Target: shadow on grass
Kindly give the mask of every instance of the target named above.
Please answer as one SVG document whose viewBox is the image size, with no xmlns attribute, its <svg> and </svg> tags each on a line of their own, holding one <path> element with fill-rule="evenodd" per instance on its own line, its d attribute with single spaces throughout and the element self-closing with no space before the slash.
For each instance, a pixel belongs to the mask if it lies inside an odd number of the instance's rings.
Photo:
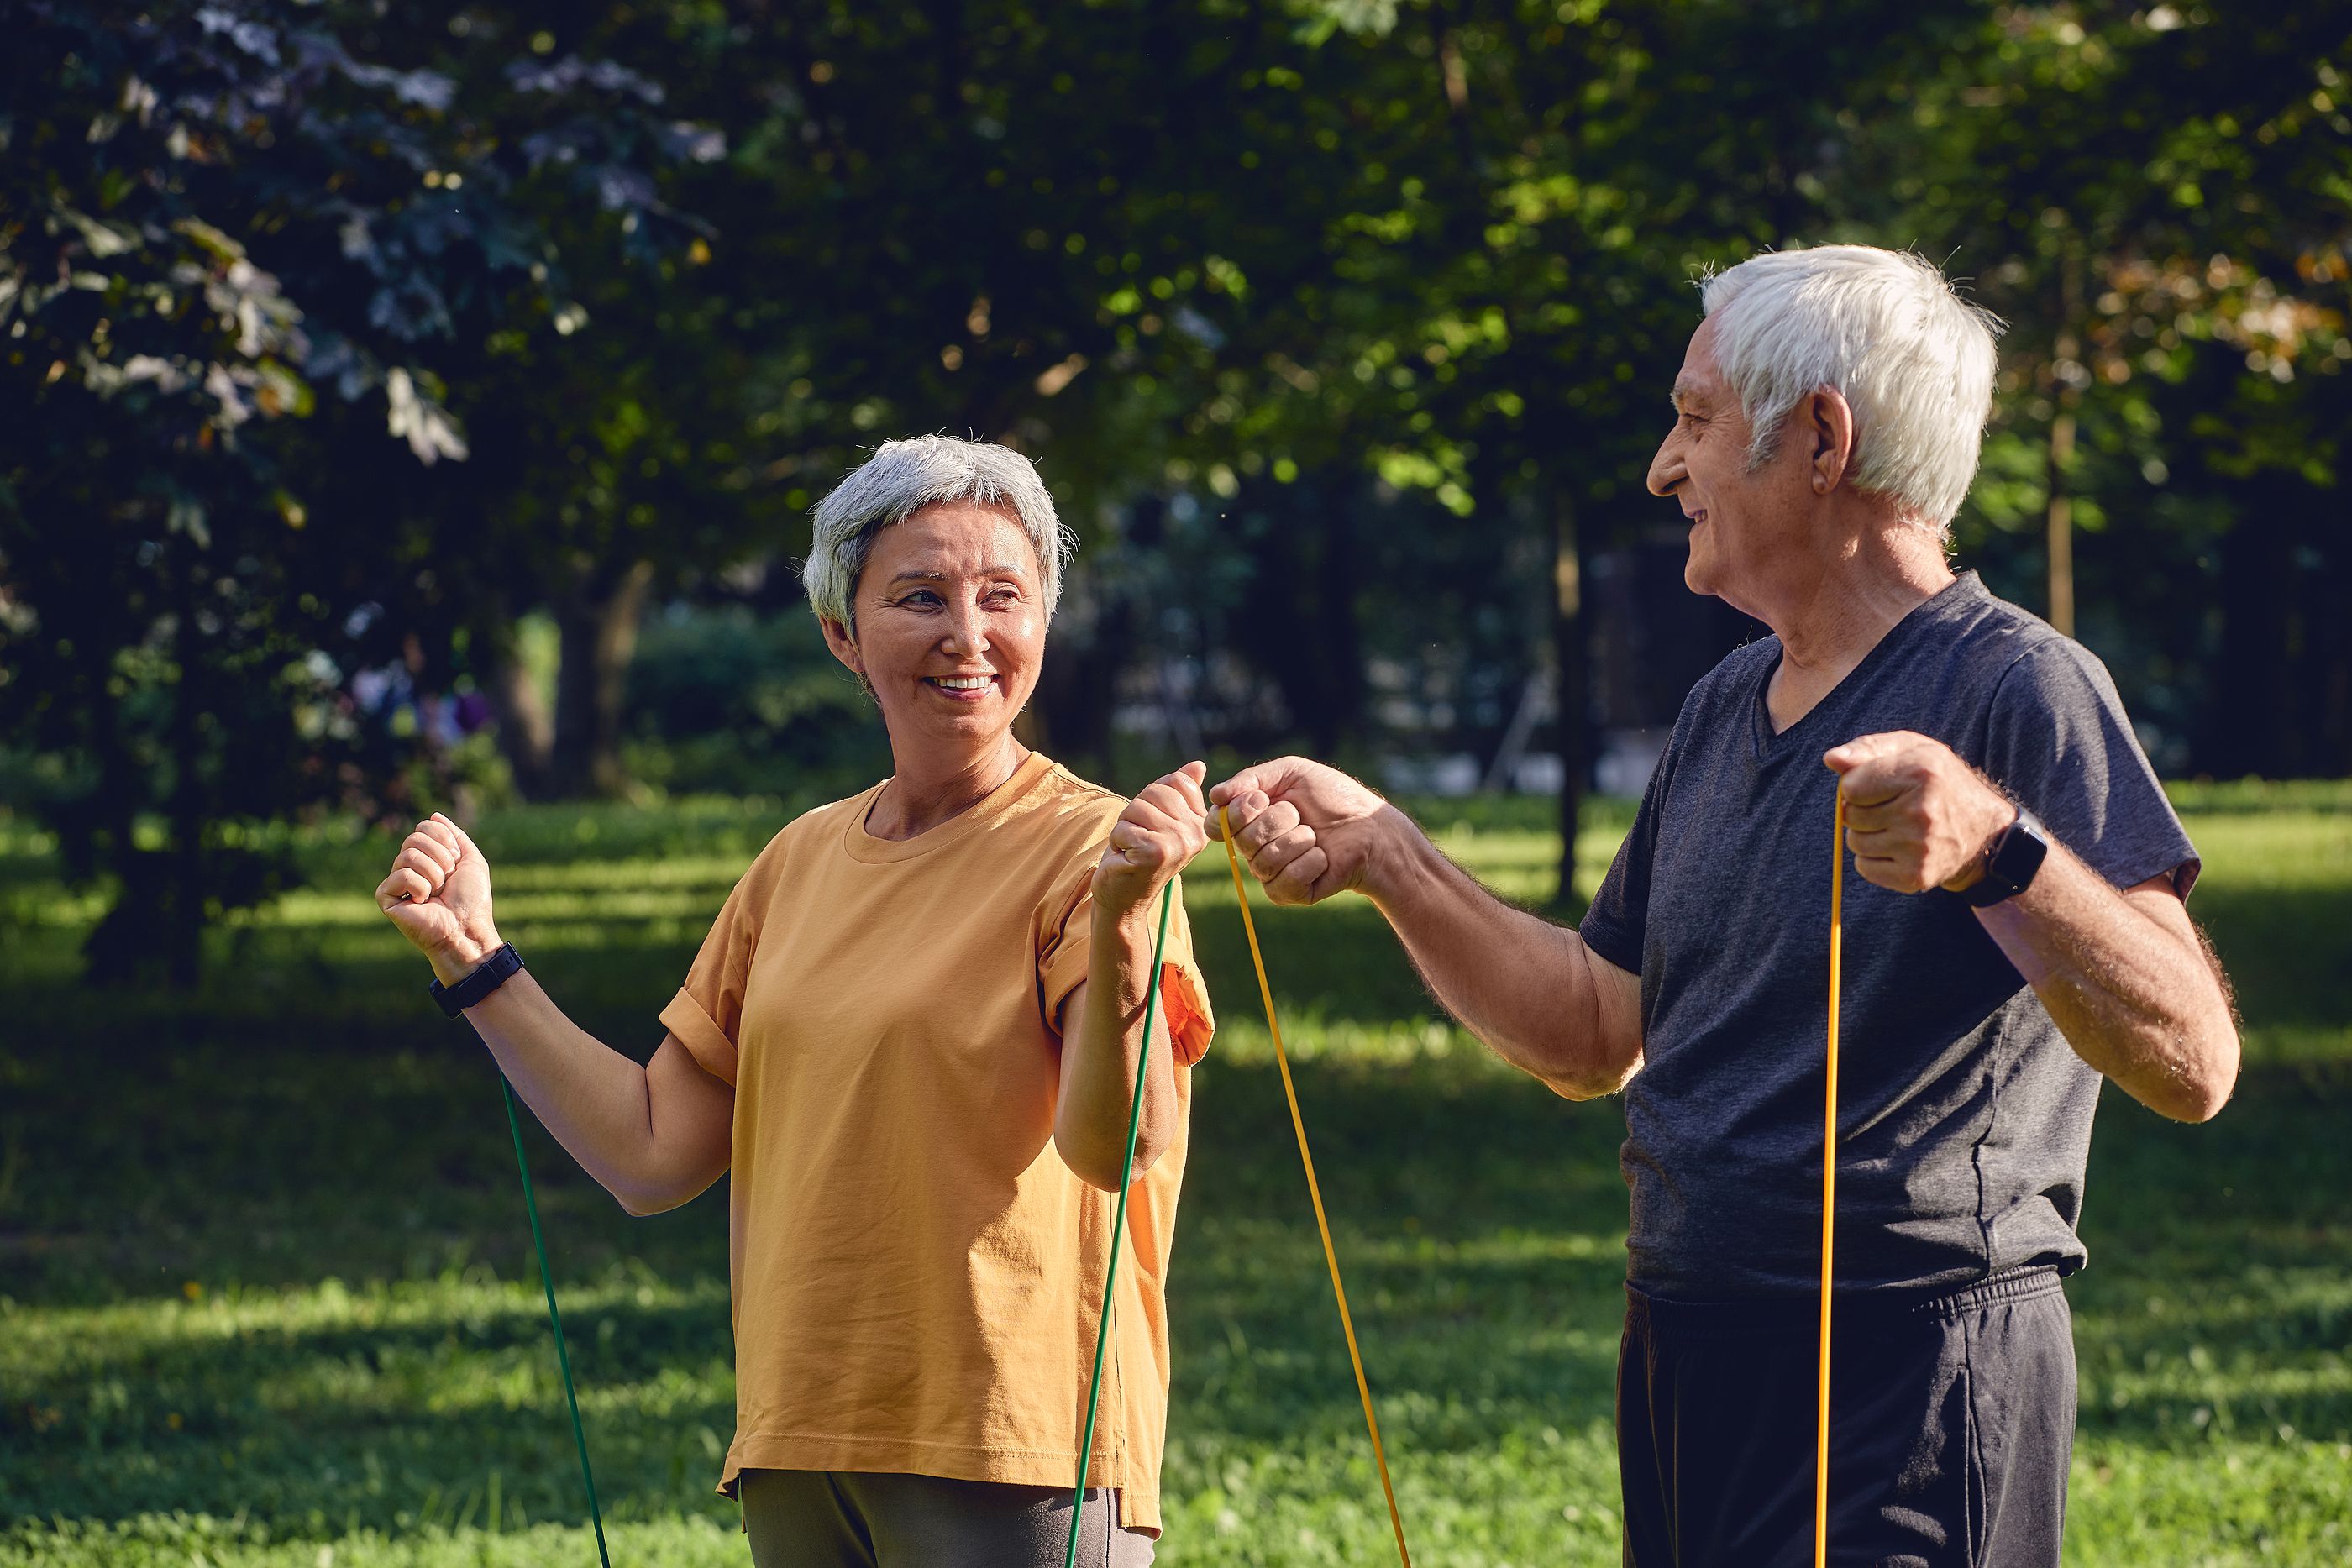
<svg viewBox="0 0 2352 1568">
<path fill-rule="evenodd" d="M 485 1509 L 495 1472 L 505 1518 L 575 1521 L 582 1511 L 496 1081 L 477 1044 L 428 1010 L 416 961 L 379 933 L 256 928 L 237 968 L 199 998 L 93 996 L 69 985 L 10 981 L 11 1047 L 0 1127 L 0 1516 L 117 1521 L 177 1510 L 259 1521 L 276 1536 L 320 1541 Z M 2084 1228 L 2094 1266 L 2074 1281 L 2086 1437 L 2152 1451 L 2294 1431 L 2352 1442 L 2352 1232 L 2342 1195 L 2352 1188 L 2352 1072 L 2337 1045 L 2352 1000 L 2340 937 L 2352 899 L 2340 888 L 2229 886 L 2215 876 L 2197 895 L 2255 1028 L 2325 1030 L 2332 1061 L 2252 1062 L 2234 1104 L 2210 1127 L 2174 1127 L 2110 1092 L 2095 1141 Z M 1515 1452 L 1535 1432 L 1606 1433 L 1612 1407 L 1625 1217 L 1615 1104 L 1569 1105 L 1471 1051 L 1379 1062 L 1338 1051 L 1298 1062 L 1297 1081 L 1382 1422 L 1397 1456 Z M 1176 1450 L 1291 1466 L 1360 1444 L 1354 1391 L 1276 1075 L 1236 1026 L 1202 1068 L 1171 1291 Z M 707 1494 L 731 1426 L 723 1193 L 654 1221 L 628 1220 L 536 1126 L 527 1130 L 609 1511 L 618 1520 L 728 1516 Z M 1436 1014 L 1374 910 L 1349 899 L 1314 912 L 1258 910 L 1286 1022 L 1305 1044 L 1321 1021 L 1416 1031 Z M 690 919 L 663 917 L 587 928 L 552 921 L 530 961 L 586 1028 L 642 1057 L 701 933 Z M 1195 930 L 1228 1027 L 1257 1015 L 1246 950 L 1231 911 L 1202 909 Z M 572 852 L 553 829 L 512 862 L 564 865 Z M 332 1278 L 378 1317 L 320 1312 Z M 229 1328 L 204 1315 L 226 1291 Z"/>
<path fill-rule="evenodd" d="M 504 1496 L 535 1520 L 577 1513 L 567 1437 L 534 1293 L 523 1282 L 438 1301 L 430 1280 L 391 1289 L 401 1308 L 383 1327 L 267 1322 L 215 1334 L 152 1314 L 83 1331 L 70 1369 L 36 1381 L 0 1425 L 0 1467 L 11 1479 L 4 1511 L 119 1521 L 169 1510 L 247 1515 L 283 1537 L 395 1529 L 501 1475 Z M 1475 1453 L 1507 1432 L 1605 1426 L 1610 1418 L 1622 1270 L 1615 1107 L 1565 1105 L 1528 1082 L 1483 1065 L 1309 1063 L 1297 1073 L 1372 1383 L 1400 1453 Z M 2336 1136 L 2346 1098 L 2286 1071 L 2256 1071 L 2228 1116 L 2208 1129 L 2174 1128 L 2124 1104 L 2107 1106 L 2095 1154 L 2088 1230 L 2097 1264 L 2074 1285 L 2085 1377 L 2084 1430 L 2167 1448 L 2284 1423 L 2313 1436 L 2352 1428 L 2352 1398 L 2339 1370 L 2352 1304 L 2333 1265 L 2344 1235 L 2336 1200 L 2352 1162 Z M 1356 1401 L 1278 1085 L 1269 1065 L 1213 1060 L 1204 1069 L 1171 1300 L 1179 1360 L 1171 1422 L 1188 1443 L 1271 1448 L 1353 1441 Z M 551 1221 L 602 1484 L 618 1520 L 700 1510 L 731 1422 L 721 1221 L 708 1199 L 689 1223 L 642 1225 L 570 1200 L 586 1195 L 551 1149 L 545 1166 L 562 1198 Z M 480 1254 L 503 1253 L 526 1275 L 506 1172 L 479 1195 L 432 1177 L 424 1195 Z M 281 1224 L 333 1227 L 333 1209 L 283 1200 Z M 401 1279 L 399 1249 L 387 1248 L 368 1279 Z M 2294 1149 L 2286 1184 L 2263 1183 L 2284 1146 Z M 411 1066 L 420 1103 L 439 1073 Z M 630 1281 L 650 1281 L 663 1300 L 636 1301 Z M 220 1175 L 224 1149 L 199 1166 Z"/>
<path fill-rule="evenodd" d="M 18 1392 L 0 1426 L 0 1519 L 16 1513 L 120 1522 L 173 1511 L 249 1517 L 296 1537 L 319 1525 L 341 1534 L 352 1520 L 387 1531 L 499 1472 L 507 1496 L 534 1519 L 573 1517 L 580 1506 L 570 1440 L 543 1319 L 521 1310 L 489 1316 L 460 1310 L 443 1321 L 373 1327 L 265 1328 L 205 1337 L 121 1335 L 64 1379 L 38 1380 Z M 698 1498 L 717 1476 L 713 1453 L 733 1428 L 731 1361 L 722 1283 L 718 1297 L 650 1309 L 610 1301 L 566 1320 L 605 1507 L 615 1519 L 665 1515 Z"/>
</svg>

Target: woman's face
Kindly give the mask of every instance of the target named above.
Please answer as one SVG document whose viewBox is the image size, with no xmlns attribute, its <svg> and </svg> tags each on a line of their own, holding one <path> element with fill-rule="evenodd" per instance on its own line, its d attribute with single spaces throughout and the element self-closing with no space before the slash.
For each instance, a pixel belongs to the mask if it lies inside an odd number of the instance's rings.
<svg viewBox="0 0 2352 1568">
<path fill-rule="evenodd" d="M 969 751 L 1002 739 L 1034 689 L 1045 643 L 1045 621 L 1037 557 L 1024 529 L 1004 512 L 973 502 L 950 502 L 927 507 L 876 535 L 870 555 L 853 591 L 855 631 L 825 622 L 826 641 L 845 665 L 863 674 L 874 692 L 903 769 L 910 747 Z"/>
</svg>

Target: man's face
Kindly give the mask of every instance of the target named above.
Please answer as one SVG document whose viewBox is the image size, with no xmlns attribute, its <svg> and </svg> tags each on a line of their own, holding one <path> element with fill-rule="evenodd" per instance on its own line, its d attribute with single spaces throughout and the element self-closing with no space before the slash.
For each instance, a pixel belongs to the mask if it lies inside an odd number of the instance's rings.
<svg viewBox="0 0 2352 1568">
<path fill-rule="evenodd" d="M 1751 613 L 1759 613 L 1759 588 L 1801 562 L 1808 541 L 1811 497 L 1801 431 L 1786 430 L 1773 460 L 1752 472 L 1748 465 L 1752 429 L 1736 394 L 1717 371 L 1714 356 L 1715 321 L 1710 318 L 1693 336 L 1672 393 L 1676 418 L 1650 466 L 1646 484 L 1653 494 L 1675 498 L 1691 525 L 1685 581 L 1694 592 L 1716 595 Z"/>
</svg>

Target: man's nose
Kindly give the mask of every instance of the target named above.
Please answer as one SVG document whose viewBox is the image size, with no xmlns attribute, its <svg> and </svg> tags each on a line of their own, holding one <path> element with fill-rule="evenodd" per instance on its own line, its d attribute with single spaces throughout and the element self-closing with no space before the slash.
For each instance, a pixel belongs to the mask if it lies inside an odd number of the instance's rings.
<svg viewBox="0 0 2352 1568">
<path fill-rule="evenodd" d="M 1675 434 L 1670 432 L 1654 456 L 1646 476 L 1646 486 L 1651 494 L 1668 497 L 1685 476 L 1685 466 L 1678 450 Z"/>
</svg>

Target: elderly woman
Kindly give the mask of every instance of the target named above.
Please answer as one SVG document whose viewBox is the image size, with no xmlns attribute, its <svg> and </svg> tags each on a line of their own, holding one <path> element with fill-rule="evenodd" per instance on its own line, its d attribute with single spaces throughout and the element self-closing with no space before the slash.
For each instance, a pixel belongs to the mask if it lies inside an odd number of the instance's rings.
<svg viewBox="0 0 2352 1568">
<path fill-rule="evenodd" d="M 813 810 L 778 833 L 735 887 L 662 1020 L 668 1033 L 645 1067 L 584 1034 L 528 973 L 516 973 L 465 1009 L 504 1072 L 561 1143 L 634 1215 L 681 1206 L 728 1172 L 739 1417 L 719 1489 L 740 1499 L 754 1564 L 1022 1565 L 1061 1562 L 1150 987 L 1160 988 L 1129 1207 L 1131 1261 L 1118 1280 L 1102 1416 L 1088 1463 L 1080 1561 L 1108 1567 L 1151 1561 L 1169 1375 L 1164 1283 L 1185 1156 L 1192 1067 L 1213 1029 L 1179 902 L 1158 976 L 1150 965 L 1160 895 L 1206 840 L 1197 762 L 1124 802 L 1022 745 L 1012 727 L 1036 684 L 1071 540 L 1029 461 L 1002 446 L 930 436 L 886 444 L 819 506 L 805 585 L 831 650 L 876 697 L 892 747 L 893 774 L 856 797 Z M 406 840 L 377 900 L 448 987 L 509 967 L 492 921 L 488 865 L 463 831 L 436 815 Z"/>
</svg>

